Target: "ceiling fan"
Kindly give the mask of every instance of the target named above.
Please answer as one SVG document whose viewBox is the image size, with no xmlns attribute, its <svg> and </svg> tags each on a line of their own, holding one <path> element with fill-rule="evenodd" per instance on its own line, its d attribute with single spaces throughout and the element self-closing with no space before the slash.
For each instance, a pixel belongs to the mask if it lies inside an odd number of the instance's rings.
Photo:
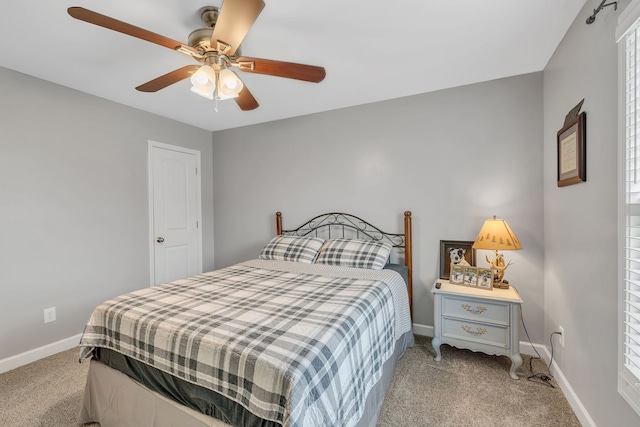
<svg viewBox="0 0 640 427">
<path fill-rule="evenodd" d="M 265 5 L 264 0 L 224 0 L 220 9 L 212 6 L 200 9 L 201 18 L 207 27 L 193 31 L 189 36 L 188 45 L 152 32 L 81 7 L 70 7 L 67 12 L 74 18 L 160 45 L 187 55 L 204 65 L 188 65 L 163 75 L 135 88 L 143 92 L 155 92 L 190 77 L 193 86 L 191 90 L 204 97 L 217 100 L 234 98 L 239 107 L 244 111 L 256 109 L 260 105 L 235 72 L 230 68 L 237 68 L 244 72 L 263 74 L 317 83 L 321 82 L 326 75 L 324 67 L 250 57 L 240 56 L 240 45 L 246 35 Z"/>
</svg>

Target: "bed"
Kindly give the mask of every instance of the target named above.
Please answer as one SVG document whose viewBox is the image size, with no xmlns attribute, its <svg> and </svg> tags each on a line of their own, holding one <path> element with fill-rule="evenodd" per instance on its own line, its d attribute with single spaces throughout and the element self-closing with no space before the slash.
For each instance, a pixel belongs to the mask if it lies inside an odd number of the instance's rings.
<svg viewBox="0 0 640 427">
<path fill-rule="evenodd" d="M 314 217 L 297 228 L 284 229 L 281 212 L 276 213 L 276 236 L 265 244 L 258 258 L 170 283 L 121 295 L 96 307 L 82 335 L 80 360 L 89 359 L 89 368 L 79 423 L 99 422 L 103 426 L 240 426 L 244 427 L 375 426 L 396 362 L 413 343 L 411 322 L 412 270 L 411 237 L 411 212 L 404 212 L 404 233 L 388 233 L 353 215 L 333 212 Z"/>
</svg>

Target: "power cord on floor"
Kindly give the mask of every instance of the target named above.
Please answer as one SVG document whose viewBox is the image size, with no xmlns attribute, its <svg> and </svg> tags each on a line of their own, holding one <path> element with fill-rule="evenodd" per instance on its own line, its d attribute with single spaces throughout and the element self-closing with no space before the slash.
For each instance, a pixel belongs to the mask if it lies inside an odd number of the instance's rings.
<svg viewBox="0 0 640 427">
<path fill-rule="evenodd" d="M 558 332 L 554 332 L 550 335 L 551 353 L 551 359 L 549 364 L 547 367 L 547 373 L 534 373 L 533 369 L 532 364 L 533 359 L 537 359 L 542 360 L 542 358 L 533 344 L 530 338 L 525 324 L 521 309 L 520 313 L 521 321 L 528 340 L 538 357 L 531 356 L 529 360 L 529 369 L 533 374 L 526 378 L 530 381 L 546 385 L 552 388 L 556 388 L 551 382 L 553 376 L 550 372 L 550 368 L 553 361 L 553 345 L 552 338 L 554 334 L 561 334 Z"/>
</svg>

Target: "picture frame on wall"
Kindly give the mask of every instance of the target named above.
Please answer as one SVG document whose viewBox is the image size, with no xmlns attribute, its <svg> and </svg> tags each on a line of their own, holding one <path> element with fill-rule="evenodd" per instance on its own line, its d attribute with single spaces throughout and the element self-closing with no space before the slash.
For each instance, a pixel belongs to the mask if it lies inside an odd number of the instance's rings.
<svg viewBox="0 0 640 427">
<path fill-rule="evenodd" d="M 452 261 L 452 259 L 457 259 L 462 258 L 471 266 L 475 266 L 475 249 L 473 249 L 473 241 L 445 240 L 440 240 L 440 279 L 444 279 L 449 280 Z"/>
<path fill-rule="evenodd" d="M 586 112 L 582 112 L 574 119 L 569 121 L 557 134 L 557 186 L 562 187 L 586 181 Z"/>
</svg>

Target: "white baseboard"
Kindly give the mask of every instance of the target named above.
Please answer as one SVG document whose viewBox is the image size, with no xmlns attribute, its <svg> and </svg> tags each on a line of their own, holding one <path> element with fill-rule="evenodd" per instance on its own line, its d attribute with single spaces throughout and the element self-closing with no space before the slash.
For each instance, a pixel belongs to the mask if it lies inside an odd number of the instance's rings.
<svg viewBox="0 0 640 427">
<path fill-rule="evenodd" d="M 519 345 L 520 347 L 520 352 L 534 357 L 540 356 L 545 362 L 548 365 L 550 357 L 548 352 L 546 346 L 539 344 L 534 344 L 530 342 L 526 342 L 520 341 Z"/>
<path fill-rule="evenodd" d="M 582 426 L 597 427 L 595 423 L 578 397 L 561 370 L 554 360 L 551 366 L 551 373 L 562 390 L 569 403 L 576 415 Z M 547 348 L 543 347 L 545 352 L 547 365 L 551 356 Z"/>
<path fill-rule="evenodd" d="M 433 337 L 433 326 L 424 325 L 420 324 L 413 323 L 412 328 L 413 326 L 413 331 L 415 335 L 425 336 L 429 337 Z"/>
<path fill-rule="evenodd" d="M 20 354 L 0 360 L 0 373 L 3 373 L 38 360 L 75 347 L 80 343 L 81 334 L 73 336 Z"/>
<path fill-rule="evenodd" d="M 69 349 L 78 346 L 82 334 L 74 336 L 1 360 L 0 361 L 0 374 L 38 360 Z M 557 382 L 582 425 L 592 427 L 597 427 L 564 375 L 554 360 L 551 367 L 551 372 Z M 540 355 L 548 366 L 551 356 L 549 351 L 546 346 L 539 344 L 533 344 L 529 342 L 520 342 L 520 347 L 521 353 L 533 356 Z M 433 326 L 418 324 L 413 323 L 413 330 L 414 334 L 424 336 L 433 337 Z"/>
<path fill-rule="evenodd" d="M 578 397 L 555 361 L 553 361 L 551 368 L 551 372 L 581 424 L 586 427 L 597 427 L 595 423 Z M 532 356 L 539 356 L 544 360 L 545 364 L 549 365 L 551 357 L 549 350 L 545 345 L 520 341 L 520 352 Z M 433 326 L 423 325 L 413 323 L 413 330 L 414 334 L 424 336 L 433 337 L 434 330 Z"/>
</svg>

